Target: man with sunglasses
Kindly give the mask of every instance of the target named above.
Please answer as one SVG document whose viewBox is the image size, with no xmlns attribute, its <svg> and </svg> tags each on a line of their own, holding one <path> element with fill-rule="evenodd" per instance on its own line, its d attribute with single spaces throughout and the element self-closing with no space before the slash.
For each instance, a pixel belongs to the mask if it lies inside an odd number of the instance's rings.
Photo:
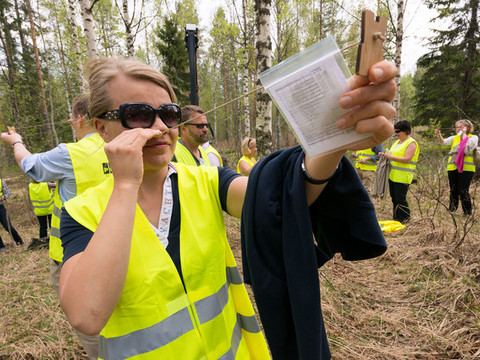
<svg viewBox="0 0 480 360">
<path fill-rule="evenodd" d="M 177 143 L 174 156 L 172 161 L 186 164 L 192 166 L 211 165 L 207 152 L 203 149 L 201 145 L 207 142 L 209 126 L 205 115 L 202 115 L 206 112 L 201 107 L 194 105 L 188 105 L 181 108 L 182 124 L 180 127 L 180 137 Z"/>
<path fill-rule="evenodd" d="M 51 223 L 51 230 L 49 246 L 50 264 L 50 279 L 55 291 L 59 296 L 59 278 L 63 260 L 63 250 L 60 238 L 60 219 L 63 203 L 80 194 L 88 188 L 98 185 L 112 175 L 109 164 L 103 148 L 105 144 L 87 117 L 89 99 L 87 94 L 80 94 L 75 97 L 72 104 L 72 118 L 68 120 L 78 141 L 77 143 L 60 144 L 52 150 L 42 153 L 31 154 L 25 146 L 22 140 L 22 136 L 13 129 L 9 129 L 8 133 L 2 133 L 1 138 L 4 144 L 13 148 L 15 158 L 22 171 L 29 177 L 38 182 L 45 182 L 57 180 L 54 197 L 54 206 Z M 75 330 L 77 335 L 87 354 L 89 359 L 98 359 L 99 337 L 86 335 Z"/>
</svg>

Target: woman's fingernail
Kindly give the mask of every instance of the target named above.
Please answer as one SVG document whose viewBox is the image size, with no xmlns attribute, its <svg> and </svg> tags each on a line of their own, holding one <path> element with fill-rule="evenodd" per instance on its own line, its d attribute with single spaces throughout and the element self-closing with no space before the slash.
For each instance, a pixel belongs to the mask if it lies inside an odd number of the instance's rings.
<svg viewBox="0 0 480 360">
<path fill-rule="evenodd" d="M 352 100 L 350 96 L 342 96 L 340 100 L 340 106 L 346 108 L 344 107 L 349 107 L 352 102 Z"/>
<path fill-rule="evenodd" d="M 346 124 L 346 120 L 343 118 L 339 119 L 337 122 L 337 126 L 342 129 L 345 128 Z"/>
<path fill-rule="evenodd" d="M 375 75 L 376 80 L 380 80 L 383 76 L 384 72 L 381 68 L 375 68 L 373 71 Z"/>
</svg>

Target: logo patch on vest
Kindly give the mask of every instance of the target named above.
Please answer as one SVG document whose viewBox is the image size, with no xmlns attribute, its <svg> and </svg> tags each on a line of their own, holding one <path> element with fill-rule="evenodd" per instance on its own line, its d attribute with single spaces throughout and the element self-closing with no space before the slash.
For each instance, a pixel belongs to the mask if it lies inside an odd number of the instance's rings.
<svg viewBox="0 0 480 360">
<path fill-rule="evenodd" d="M 112 172 L 111 168 L 109 163 L 108 162 L 106 163 L 101 164 L 103 165 L 103 170 L 104 174 L 111 174 Z"/>
</svg>

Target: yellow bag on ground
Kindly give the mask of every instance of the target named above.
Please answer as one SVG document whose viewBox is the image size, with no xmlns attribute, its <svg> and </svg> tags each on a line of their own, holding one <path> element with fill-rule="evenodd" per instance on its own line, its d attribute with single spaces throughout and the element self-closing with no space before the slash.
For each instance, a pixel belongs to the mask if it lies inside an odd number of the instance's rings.
<svg viewBox="0 0 480 360">
<path fill-rule="evenodd" d="M 384 220 L 386 221 L 378 221 L 382 231 L 385 233 L 389 233 L 394 232 L 401 230 L 406 227 L 406 226 L 401 223 L 398 221 L 388 220 Z"/>
</svg>

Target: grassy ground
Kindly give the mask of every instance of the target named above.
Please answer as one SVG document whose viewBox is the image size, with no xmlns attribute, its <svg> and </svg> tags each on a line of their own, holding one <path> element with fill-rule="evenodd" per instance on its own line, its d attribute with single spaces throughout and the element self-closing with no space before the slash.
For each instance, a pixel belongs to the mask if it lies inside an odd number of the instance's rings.
<svg viewBox="0 0 480 360">
<path fill-rule="evenodd" d="M 411 187 L 409 194 L 413 218 L 407 228 L 397 233 L 385 235 L 390 248 L 383 256 L 368 261 L 348 262 L 336 257 L 319 270 L 325 324 L 334 359 L 480 359 L 480 231 L 478 211 L 470 218 L 449 214 L 441 204 L 446 202 L 447 191 L 433 192 L 427 189 L 436 186 L 444 190 L 445 182 L 435 185 L 436 179 L 419 177 L 419 182 Z M 15 247 L 3 228 L 0 232 L 7 246 L 7 251 L 0 253 L 0 360 L 13 359 L 84 359 L 81 347 L 62 313 L 58 300 L 49 283 L 47 250 L 27 251 L 25 247 Z M 38 226 L 26 199 L 26 182 L 14 168 L 3 174 L 13 194 L 7 205 L 13 223 L 26 242 L 38 234 Z M 238 262 L 240 253 L 239 221 L 227 216 L 227 233 Z M 379 219 L 385 220 L 391 217 L 390 201 L 374 199 Z M 474 186 L 471 194 L 476 194 L 478 189 Z"/>
</svg>

